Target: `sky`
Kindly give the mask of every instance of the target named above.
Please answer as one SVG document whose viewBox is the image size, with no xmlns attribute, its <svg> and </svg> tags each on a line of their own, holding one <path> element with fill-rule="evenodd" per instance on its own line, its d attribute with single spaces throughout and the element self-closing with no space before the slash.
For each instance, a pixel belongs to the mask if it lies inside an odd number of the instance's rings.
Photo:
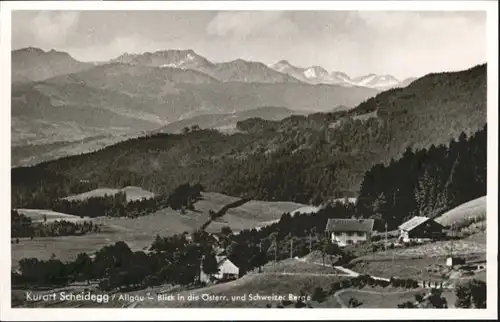
<svg viewBox="0 0 500 322">
<path fill-rule="evenodd" d="M 330 71 L 342 71 L 353 77 L 374 73 L 379 74 L 390 74 L 398 78 L 417 77 L 433 72 L 462 70 L 486 62 L 487 51 L 486 24 L 486 12 L 478 12 L 356 11 L 20 11 L 12 13 L 12 48 L 37 47 L 46 50 L 53 49 L 70 53 L 75 58 L 82 61 L 102 61 L 117 57 L 123 53 L 139 53 L 170 49 L 192 49 L 199 54 L 214 62 L 230 61 L 238 58 L 271 64 L 283 59 L 298 67 L 321 66 Z"/>
</svg>

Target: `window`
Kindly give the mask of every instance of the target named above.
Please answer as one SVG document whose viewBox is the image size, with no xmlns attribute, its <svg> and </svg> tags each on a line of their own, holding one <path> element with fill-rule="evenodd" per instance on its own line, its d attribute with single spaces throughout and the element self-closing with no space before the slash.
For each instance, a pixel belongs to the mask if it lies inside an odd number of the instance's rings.
<svg viewBox="0 0 500 322">
<path fill-rule="evenodd" d="M 362 232 L 357 232 L 357 236 L 360 237 L 364 237 L 365 234 Z"/>
<path fill-rule="evenodd" d="M 347 232 L 347 236 L 351 237 L 355 235 L 354 234 L 353 232 Z"/>
</svg>

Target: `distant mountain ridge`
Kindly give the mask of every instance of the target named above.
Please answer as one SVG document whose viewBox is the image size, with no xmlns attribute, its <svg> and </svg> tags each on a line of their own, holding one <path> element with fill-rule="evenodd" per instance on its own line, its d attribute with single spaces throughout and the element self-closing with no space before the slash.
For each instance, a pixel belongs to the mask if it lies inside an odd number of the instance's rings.
<svg viewBox="0 0 500 322">
<path fill-rule="evenodd" d="M 300 81 L 289 75 L 277 72 L 264 64 L 259 62 L 247 61 L 241 59 L 220 63 L 213 63 L 190 49 L 188 50 L 165 50 L 153 52 L 146 52 L 142 54 L 124 54 L 110 61 L 134 65 L 158 67 L 163 68 L 167 67 L 185 69 L 190 69 L 205 73 L 223 82 L 249 82 L 272 83 L 281 83 L 285 82 L 294 83 L 300 83 Z"/>
<path fill-rule="evenodd" d="M 355 86 L 372 88 L 382 90 L 407 86 L 414 78 L 408 79 L 401 81 L 391 75 L 377 75 L 372 73 L 367 75 L 352 78 L 343 72 L 337 71 L 332 71 L 330 74 L 327 70 L 320 66 L 314 66 L 303 68 L 295 66 L 286 60 L 281 60 L 273 64 L 269 65 L 269 67 L 277 71 L 288 74 L 304 82 L 312 84 L 336 84 L 346 86 Z"/>
<path fill-rule="evenodd" d="M 12 82 L 23 82 L 38 81 L 54 77 L 60 75 L 79 72 L 94 66 L 94 64 L 81 62 L 76 60 L 67 53 L 54 50 L 45 51 L 39 48 L 30 47 L 12 51 L 11 55 L 12 63 Z"/>
<path fill-rule="evenodd" d="M 190 50 L 172 50 L 139 55 L 123 55 L 111 62 L 87 63 L 80 64 L 66 53 L 29 48 L 12 52 L 13 60 L 13 75 L 12 98 L 12 144 L 18 146 L 80 141 L 86 138 L 114 135 L 122 136 L 127 134 L 158 129 L 169 123 L 199 115 L 232 113 L 267 106 L 281 106 L 294 110 L 313 112 L 330 110 L 341 105 L 351 108 L 379 92 L 368 88 L 351 89 L 330 85 L 311 86 L 288 75 L 273 70 L 261 63 L 238 60 L 226 63 L 214 64 Z M 27 67 L 43 65 L 37 61 L 53 61 L 58 68 L 49 68 L 49 73 L 26 74 L 33 70 Z M 20 79 L 23 72 L 24 82 L 15 81 Z"/>
<path fill-rule="evenodd" d="M 268 66 L 260 62 L 237 59 L 228 62 L 214 63 L 190 49 L 172 49 L 136 54 L 125 53 L 111 60 L 97 63 L 86 63 L 77 61 L 67 53 L 51 50 L 46 52 L 37 48 L 30 47 L 12 51 L 13 69 L 13 82 L 21 82 L 38 81 L 61 75 L 75 73 L 99 65 L 114 63 L 119 63 L 136 66 L 166 68 L 187 69 L 194 70 L 208 75 L 222 82 L 273 83 L 287 83 L 330 84 L 340 85 L 348 87 L 356 86 L 382 90 L 409 85 L 409 79 L 401 81 L 390 75 L 382 75 L 370 74 L 354 78 L 341 71 L 334 71 L 330 73 L 319 65 L 303 68 L 295 66 L 286 60 L 281 60 Z"/>
<path fill-rule="evenodd" d="M 181 124 L 233 131 L 235 120 L 258 117 L 267 120 L 280 120 L 291 115 L 344 110 L 351 109 L 381 92 L 395 80 L 391 76 L 378 75 L 356 79 L 363 87 L 341 71 L 328 72 L 320 66 L 299 68 L 284 60 L 270 66 L 257 62 L 240 59 L 215 64 L 192 50 L 164 50 L 139 54 L 123 54 L 109 61 L 93 62 L 80 62 L 67 53 L 54 50 L 45 51 L 37 48 L 29 47 L 12 51 L 12 111 L 11 144 L 16 147 L 12 160 L 24 164 L 32 164 L 40 159 L 35 151 L 43 151 L 43 160 L 80 151 L 89 151 L 122 140 L 138 133 L 149 133 L 158 129 L 178 131 Z M 411 83 L 414 78 L 399 83 L 398 87 Z M 76 148 L 81 141 L 86 141 L 85 149 Z M 265 107 L 282 107 L 284 110 Z"/>
</svg>

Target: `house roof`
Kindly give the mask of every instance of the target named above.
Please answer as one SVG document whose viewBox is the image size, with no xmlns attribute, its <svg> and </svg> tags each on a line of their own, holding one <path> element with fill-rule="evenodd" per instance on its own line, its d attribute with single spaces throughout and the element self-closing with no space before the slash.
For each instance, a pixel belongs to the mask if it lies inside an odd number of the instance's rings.
<svg viewBox="0 0 500 322">
<path fill-rule="evenodd" d="M 426 222 L 431 219 L 429 217 L 417 216 L 416 216 L 412 218 L 399 226 L 400 229 L 406 231 L 410 231 L 414 229 L 422 224 Z"/>
<path fill-rule="evenodd" d="M 328 219 L 327 225 L 325 230 L 329 232 L 370 232 L 373 230 L 374 220 L 372 219 Z"/>
<path fill-rule="evenodd" d="M 226 261 L 230 263 L 236 267 L 238 267 L 233 263 L 225 256 L 216 256 L 217 264 L 219 268 L 223 263 L 227 262 Z"/>
</svg>

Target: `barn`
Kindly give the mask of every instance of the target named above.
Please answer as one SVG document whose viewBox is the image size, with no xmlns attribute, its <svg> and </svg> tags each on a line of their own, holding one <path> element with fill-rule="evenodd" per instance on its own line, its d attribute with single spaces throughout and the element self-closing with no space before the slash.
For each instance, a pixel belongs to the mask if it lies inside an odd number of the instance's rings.
<svg viewBox="0 0 500 322">
<path fill-rule="evenodd" d="M 443 237 L 444 233 L 444 227 L 435 221 L 428 217 L 419 216 L 415 216 L 409 220 L 399 226 L 400 235 L 399 240 L 403 242 L 408 242 L 412 240 L 419 241 L 429 239 L 438 239 Z"/>
</svg>

